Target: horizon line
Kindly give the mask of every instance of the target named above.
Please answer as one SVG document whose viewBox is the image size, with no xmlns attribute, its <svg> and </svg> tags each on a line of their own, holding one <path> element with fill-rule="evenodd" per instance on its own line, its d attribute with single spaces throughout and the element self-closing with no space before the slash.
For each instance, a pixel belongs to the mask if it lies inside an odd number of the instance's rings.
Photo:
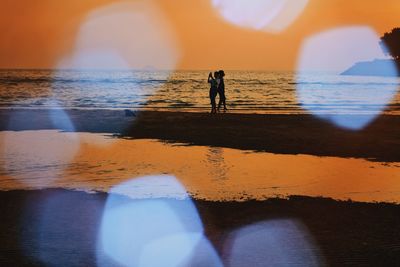
<svg viewBox="0 0 400 267">
<path fill-rule="evenodd" d="M 189 69 L 191 68 L 183 69 L 148 69 L 126 68 L 46 68 L 20 67 L 14 68 L 0 67 L 0 71 L 7 71 L 7 70 L 11 71 L 15 70 L 16 71 L 25 71 L 23 70 L 30 71 L 34 70 L 47 71 L 142 71 L 146 72 L 157 71 L 173 72 L 186 71 L 214 71 L 218 70 L 233 71 L 252 71 L 257 72 L 261 71 L 280 72 L 299 72 L 299 71 L 294 69 L 239 69 L 223 68 L 195 69 L 197 68 Z M 319 71 L 326 72 L 343 71 L 341 70 L 334 70 L 304 70 L 300 71 L 300 72 L 315 72 Z"/>
</svg>

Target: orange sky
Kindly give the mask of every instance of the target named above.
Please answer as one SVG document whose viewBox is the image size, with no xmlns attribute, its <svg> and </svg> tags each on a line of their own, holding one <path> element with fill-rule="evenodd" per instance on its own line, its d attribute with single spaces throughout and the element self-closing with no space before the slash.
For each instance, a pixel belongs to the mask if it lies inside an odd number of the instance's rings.
<svg viewBox="0 0 400 267">
<path fill-rule="evenodd" d="M 295 66 L 301 43 L 307 36 L 336 27 L 350 25 L 367 25 L 373 28 L 380 34 L 400 24 L 398 17 L 400 13 L 400 0 L 377 1 L 373 0 L 310 0 L 308 5 L 302 14 L 290 27 L 280 34 L 273 34 L 241 28 L 233 25 L 225 21 L 219 16 L 209 0 L 154 0 L 164 12 L 166 17 L 170 22 L 175 33 L 181 56 L 177 64 L 177 69 L 213 69 L 216 63 L 226 69 L 242 69 L 291 70 Z M 81 24 L 89 13 L 107 4 L 118 2 L 114 0 L 73 0 L 65 1 L 43 0 L 1 0 L 0 5 L 0 68 L 53 68 L 59 60 L 73 49 L 77 32 Z"/>
</svg>

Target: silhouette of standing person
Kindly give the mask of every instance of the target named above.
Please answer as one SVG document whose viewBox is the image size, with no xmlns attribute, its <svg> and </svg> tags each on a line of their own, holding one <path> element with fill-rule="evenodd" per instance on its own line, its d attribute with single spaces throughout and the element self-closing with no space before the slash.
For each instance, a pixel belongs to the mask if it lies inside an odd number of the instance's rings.
<svg viewBox="0 0 400 267">
<path fill-rule="evenodd" d="M 210 71 L 208 78 L 208 83 L 210 83 L 210 89 L 209 94 L 211 105 L 211 113 L 215 113 L 217 112 L 216 105 L 216 98 L 218 91 L 218 87 L 219 85 L 217 80 L 219 75 L 218 71 L 214 73 L 214 77 L 213 77 L 211 72 Z"/>
<path fill-rule="evenodd" d="M 218 87 L 219 100 L 218 107 L 218 112 L 220 109 L 222 104 L 224 107 L 224 111 L 226 111 L 227 110 L 226 105 L 225 89 L 224 78 L 225 74 L 223 70 L 220 70 L 218 73 L 219 80 Z"/>
</svg>

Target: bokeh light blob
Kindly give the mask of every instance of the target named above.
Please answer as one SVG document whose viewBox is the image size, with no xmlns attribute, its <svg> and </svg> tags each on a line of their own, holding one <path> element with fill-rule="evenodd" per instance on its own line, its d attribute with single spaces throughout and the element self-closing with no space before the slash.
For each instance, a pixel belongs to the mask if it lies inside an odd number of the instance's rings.
<svg viewBox="0 0 400 267">
<path fill-rule="evenodd" d="M 77 36 L 74 51 L 60 62 L 58 68 L 69 69 L 83 68 L 94 69 L 150 69 L 173 70 L 179 57 L 179 51 L 176 40 L 169 24 L 162 13 L 152 1 L 120 1 L 113 4 L 97 9 L 89 14 L 81 26 Z"/>
<path fill-rule="evenodd" d="M 369 124 L 385 109 L 397 92 L 398 86 L 397 69 L 394 62 L 386 58 L 379 44 L 379 36 L 370 27 L 358 26 L 333 29 L 313 36 L 305 40 L 300 52 L 297 69 L 297 80 L 296 85 L 298 100 L 302 107 L 314 115 L 330 122 L 339 127 L 352 130 L 361 130 Z M 371 66 L 371 73 L 362 73 L 366 70 L 352 72 L 352 75 L 340 75 L 349 73 L 345 70 L 361 65 Z M 384 74 L 374 75 L 373 67 L 378 63 L 381 71 L 386 70 Z"/>
<path fill-rule="evenodd" d="M 111 260 L 126 266 L 184 266 L 197 254 L 197 248 L 201 247 L 204 257 L 198 261 L 202 262 L 206 261 L 213 266 L 221 266 L 220 260 L 215 251 L 204 235 L 202 223 L 195 207 L 189 198 L 181 198 L 187 196 L 184 187 L 172 176 L 163 175 L 138 178 L 116 186 L 111 190 L 104 211 L 99 234 L 98 265 L 107 266 Z M 155 187 L 152 194 L 151 187 Z M 170 198 L 174 196 L 179 198 Z"/>
<path fill-rule="evenodd" d="M 284 30 L 294 22 L 302 12 L 308 3 L 308 0 L 254 0 L 250 1 L 242 0 L 212 0 L 212 4 L 226 21 L 238 26 L 255 30 L 261 30 L 273 33 L 278 33 Z"/>
<path fill-rule="evenodd" d="M 59 189 L 45 189 L 47 190 L 38 191 L 30 195 L 25 200 L 25 205 L 20 220 L 20 231 L 18 237 L 19 242 L 25 256 L 33 266 L 59 266 L 61 262 L 65 266 L 91 266 L 95 259 L 91 254 L 94 249 L 98 217 L 101 213 L 103 202 L 101 196 L 91 195 L 81 192 L 76 192 Z"/>
<path fill-rule="evenodd" d="M 29 188 L 42 188 L 44 183 L 49 187 L 53 186 L 55 182 L 63 176 L 64 169 L 68 167 L 68 163 L 72 160 L 80 148 L 80 140 L 76 133 L 60 133 L 54 130 L 46 131 L 29 131 L 29 139 L 26 138 L 26 132 L 7 132 L 4 138 L 2 147 L 3 167 L 6 173 L 18 182 L 22 183 Z M 67 127 L 72 127 L 67 117 L 65 122 Z M 59 112 L 63 112 L 61 109 Z"/>
<path fill-rule="evenodd" d="M 229 235 L 225 245 L 226 255 L 229 259 L 229 266 L 233 267 L 246 266 L 251 266 L 255 267 L 262 266 L 324 266 L 324 262 L 321 257 L 317 255 L 318 249 L 308 231 L 302 224 L 295 220 L 289 219 L 276 219 L 257 223 L 243 227 L 233 232 Z"/>
<path fill-rule="evenodd" d="M 113 96 L 126 95 L 125 108 L 130 108 L 129 102 L 133 106 L 144 105 L 148 96 L 153 94 L 168 78 L 171 72 L 175 70 L 180 54 L 177 40 L 168 21 L 155 2 L 143 1 L 118 1 L 93 10 L 84 18 L 77 32 L 74 44 L 71 51 L 67 53 L 57 62 L 53 76 L 52 91 L 52 102 L 60 101 L 59 106 L 64 109 L 77 106 L 82 107 L 92 107 L 91 98 L 107 107 L 113 105 Z M 56 121 L 60 119 L 66 123 L 65 116 L 54 116 Z M 160 82 L 146 83 L 142 81 L 153 81 L 155 80 Z"/>
<path fill-rule="evenodd" d="M 311 71 L 335 71 L 342 72 L 357 62 L 372 60 L 379 58 L 386 58 L 379 44 L 380 40 L 378 35 L 372 28 L 365 26 L 347 26 L 349 27 L 335 28 L 319 33 L 308 38 L 304 41 L 299 55 L 298 66 L 298 72 Z"/>
<path fill-rule="evenodd" d="M 66 111 L 57 104 L 52 104 L 53 108 L 49 109 L 48 111 L 50 119 L 54 127 L 57 129 L 68 132 L 75 132 L 75 127 L 71 119 Z M 77 134 L 73 134 L 69 136 L 73 136 L 77 141 L 79 139 Z"/>
</svg>

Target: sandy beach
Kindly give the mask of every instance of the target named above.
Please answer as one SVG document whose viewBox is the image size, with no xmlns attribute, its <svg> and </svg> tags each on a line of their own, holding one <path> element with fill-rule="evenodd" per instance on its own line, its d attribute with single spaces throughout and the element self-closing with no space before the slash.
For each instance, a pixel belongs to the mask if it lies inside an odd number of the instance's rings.
<svg viewBox="0 0 400 267">
<path fill-rule="evenodd" d="M 192 202 L 204 228 L 204 235 L 215 251 L 212 257 L 199 245 L 182 266 L 215 266 L 208 261 L 216 259 L 226 266 L 260 266 L 268 260 L 278 265 L 311 266 L 395 266 L 399 260 L 400 221 L 398 204 L 372 203 L 373 199 L 395 199 L 396 170 L 400 155 L 398 151 L 400 117 L 383 115 L 363 131 L 350 131 L 335 127 L 310 115 L 217 114 L 176 112 L 144 111 L 126 114 L 124 110 L 50 110 L 2 109 L 0 113 L 3 153 L 12 158 L 3 157 L 2 173 L 4 186 L 10 191 L 0 191 L 0 209 L 2 213 L 0 243 L 0 264 L 7 266 L 39 266 L 57 264 L 73 266 L 123 266 L 99 253 L 99 235 L 102 223 L 107 213 L 107 200 L 115 194 L 106 193 L 110 187 L 141 174 L 150 174 L 155 170 L 168 173 L 177 171 L 183 184 L 190 192 L 197 191 L 199 197 L 180 200 L 172 198 L 132 200 L 124 196 L 116 196 L 118 203 L 140 206 L 159 201 L 177 210 Z M 234 170 L 232 163 L 248 175 L 252 170 L 233 162 L 247 154 L 253 155 L 252 162 L 261 162 L 264 153 L 268 162 L 295 162 L 296 156 L 305 166 L 304 175 L 299 178 L 294 176 L 288 182 L 287 192 L 300 192 L 300 188 L 290 186 L 304 178 L 305 193 L 315 196 L 290 196 L 257 200 L 243 191 L 257 189 L 256 181 L 266 186 L 274 180 L 274 171 L 282 174 L 284 169 L 265 169 L 261 176 L 240 184 L 241 173 Z M 18 161 L 16 157 L 21 151 L 12 144 L 18 141 L 24 148 L 28 137 L 33 135 L 32 153 Z M 353 197 L 370 202 L 342 201 L 317 196 L 327 192 L 337 198 L 347 190 L 354 191 Z M 96 188 L 96 184 L 105 186 L 103 192 L 89 193 L 67 190 L 58 188 Z M 330 166 L 332 177 L 323 178 L 314 171 L 318 166 Z M 148 155 L 161 165 L 132 156 L 136 149 L 143 149 L 142 156 Z M 192 225 L 193 214 L 177 213 L 184 224 Z M 217 190 L 225 190 L 228 195 L 241 197 L 240 201 L 220 201 L 224 194 Z M 150 150 L 165 151 L 159 155 L 146 153 L 139 143 L 131 145 L 142 140 Z M 206 200 L 201 196 L 215 194 L 204 185 L 213 185 L 216 193 L 214 200 Z M 179 158 L 185 147 L 194 149 L 191 157 Z M 225 165 L 232 165 L 222 173 L 207 173 L 207 168 L 225 169 Z M 307 169 L 313 170 L 321 186 L 312 184 L 317 180 L 307 176 Z M 201 157 L 204 153 L 211 165 L 203 170 Z M 224 153 L 225 163 L 213 158 L 215 153 Z M 43 142 L 59 148 L 48 148 L 40 155 Z M 80 145 L 75 152 L 73 145 L 75 138 L 79 138 Z M 219 150 L 210 154 L 201 150 L 207 148 Z M 272 193 L 287 189 L 272 186 Z M 269 242 L 267 237 L 275 234 L 277 240 Z M 338 173 L 334 166 L 349 169 Z M 387 178 L 379 183 L 374 175 Z M 364 175 L 351 178 L 353 171 Z M 140 189 L 140 184 L 133 182 L 132 188 Z M 252 236 L 251 245 L 246 239 L 247 234 Z M 12 188 L 29 188 L 37 190 L 16 190 Z M 194 172 L 200 177 L 184 176 Z M 39 163 L 32 162 L 31 157 L 37 157 Z M 364 187 L 363 196 L 356 190 Z M 62 156 L 66 161 L 53 161 Z M 380 187 L 385 191 L 369 191 Z M 133 228 L 129 232 L 133 235 L 137 229 Z M 167 160 L 172 154 L 175 161 Z M 97 133 L 97 139 L 89 135 Z M 289 172 L 284 178 L 293 176 Z M 366 182 L 371 188 L 362 186 Z M 349 176 L 340 177 L 342 172 Z M 171 149 L 163 146 L 171 144 Z M 6 162 L 14 158 L 16 162 Z M 193 163 L 198 159 L 199 166 Z"/>
</svg>

